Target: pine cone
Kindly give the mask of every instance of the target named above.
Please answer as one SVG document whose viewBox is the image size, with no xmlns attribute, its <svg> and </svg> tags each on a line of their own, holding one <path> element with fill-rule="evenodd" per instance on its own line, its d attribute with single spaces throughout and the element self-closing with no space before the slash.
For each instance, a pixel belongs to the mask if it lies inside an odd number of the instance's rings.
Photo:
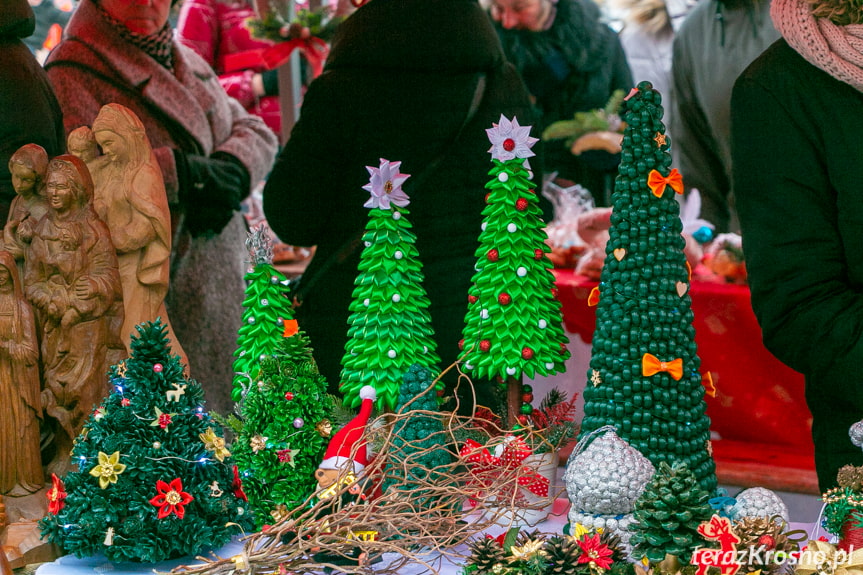
<svg viewBox="0 0 863 575">
<path fill-rule="evenodd" d="M 787 524 L 779 518 L 753 517 L 745 517 L 733 523 L 733 531 L 742 541 L 737 545 L 738 549 L 747 551 L 751 548 L 754 552 L 745 554 L 749 562 L 741 568 L 742 573 L 760 570 L 762 574 L 768 575 L 782 572 L 787 563 L 774 561 L 773 557 L 778 553 L 788 554 L 797 551 L 799 547 L 798 542 L 787 539 Z"/>
<path fill-rule="evenodd" d="M 574 538 L 570 536 L 554 536 L 549 539 L 546 548 L 548 569 L 544 572 L 549 575 L 575 575 L 578 571 L 579 565 L 577 561 L 582 551 Z"/>
<path fill-rule="evenodd" d="M 471 553 L 468 563 L 477 566 L 477 573 L 491 573 L 494 566 L 506 562 L 504 550 L 496 540 L 491 538 L 484 538 L 475 541 L 469 545 Z"/>
<path fill-rule="evenodd" d="M 846 465 L 839 469 L 837 476 L 837 484 L 841 487 L 849 487 L 856 491 L 863 489 L 863 467 L 856 467 L 852 465 Z"/>
</svg>

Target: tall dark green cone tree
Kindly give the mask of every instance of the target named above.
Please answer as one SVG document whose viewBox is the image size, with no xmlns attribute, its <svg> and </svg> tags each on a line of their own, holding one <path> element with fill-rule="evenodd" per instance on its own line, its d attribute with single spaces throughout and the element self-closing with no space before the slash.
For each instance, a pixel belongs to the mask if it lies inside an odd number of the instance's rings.
<svg viewBox="0 0 863 575">
<path fill-rule="evenodd" d="M 710 494 L 700 486 L 695 476 L 684 463 L 676 462 L 671 466 L 663 461 L 635 504 L 634 515 L 636 522 L 631 525 L 632 535 L 629 542 L 633 549 L 629 556 L 635 559 L 646 557 L 652 562 L 662 561 L 668 553 L 678 557 L 683 564 L 688 563 L 694 550 L 706 543 L 697 530 L 700 524 L 709 520 L 715 512 L 709 504 Z"/>
<path fill-rule="evenodd" d="M 445 435 L 441 419 L 425 414 L 415 413 L 419 411 L 437 412 L 439 408 L 438 396 L 435 389 L 430 390 L 434 379 L 433 374 L 427 369 L 415 364 L 405 374 L 400 388 L 396 412 L 409 414 L 407 418 L 399 419 L 394 425 L 392 446 L 389 456 L 392 463 L 387 470 L 388 479 L 384 483 L 384 490 L 392 488 L 414 491 L 413 497 L 421 506 L 434 507 L 435 501 L 427 497 L 423 497 L 421 485 L 438 481 L 446 471 L 445 467 L 451 462 L 452 455 L 445 445 L 449 438 Z"/>
<path fill-rule="evenodd" d="M 428 309 L 430 303 L 422 284 L 424 277 L 407 210 L 409 199 L 401 187 L 409 175 L 399 173 L 400 162 L 390 162 L 381 158 L 380 168 L 366 167 L 371 175 L 370 183 L 363 187 L 372 194 L 365 207 L 371 208 L 363 239 L 364 244 L 350 309 L 348 337 L 343 358 L 340 387 L 347 406 L 355 408 L 362 402 L 358 392 L 368 384 L 376 389 L 378 409 L 392 409 L 396 405 L 403 376 L 414 363 L 436 372 L 439 359 Z"/>
<path fill-rule="evenodd" d="M 501 115 L 500 122 L 487 131 L 492 144 L 491 152 L 494 166 L 489 173 L 492 178 L 485 186 L 488 190 L 483 225 L 479 238 L 476 269 L 468 295 L 469 303 L 461 345 L 466 368 L 480 378 L 519 378 L 524 374 L 531 377 L 562 372 L 569 354 L 561 320 L 561 306 L 554 296 L 554 277 L 550 270 L 552 265 L 545 253 L 550 251 L 527 159 L 535 154 L 529 148 L 538 140 L 529 136 L 530 128 L 519 126 L 517 119 L 509 120 Z"/>
<path fill-rule="evenodd" d="M 314 473 L 321 460 L 331 433 L 332 399 L 327 393 L 327 381 L 318 371 L 307 336 L 298 327 L 296 320 L 287 320 L 285 324 L 286 332 L 277 349 L 260 362 L 260 368 L 255 375 L 255 384 L 251 386 L 240 403 L 243 427 L 232 447 L 258 528 L 279 518 L 285 511 L 298 507 L 317 488 Z"/>
<path fill-rule="evenodd" d="M 164 324 L 159 320 L 137 326 L 137 336 L 132 337 L 130 358 L 110 369 L 111 392 L 95 410 L 75 442 L 71 458 L 79 468 L 55 483 L 53 500 L 60 502 L 40 523 L 43 536 L 79 557 L 102 553 L 110 560 L 155 562 L 221 547 L 233 536 L 252 528 L 252 520 L 232 456 L 226 447 L 218 425 L 203 408 L 203 391 L 197 382 L 185 378 L 179 357 L 171 353 Z"/>
<path fill-rule="evenodd" d="M 670 169 L 669 145 L 662 119 L 661 97 L 648 82 L 641 82 L 624 103 L 625 130 L 622 157 L 612 199 L 613 209 L 606 259 L 601 275 L 588 383 L 584 391 L 585 411 L 580 436 L 606 425 L 613 426 L 621 438 L 649 458 L 654 465 L 682 461 L 690 468 L 704 489 L 712 493 L 716 486 L 715 467 L 709 447 L 709 425 L 696 346 L 689 289 L 690 273 L 683 251 L 682 225 L 675 193 L 684 190 L 678 172 Z"/>
<path fill-rule="evenodd" d="M 251 230 L 245 243 L 250 255 L 252 266 L 244 276 L 247 284 L 243 306 L 242 324 L 238 330 L 237 349 L 234 353 L 235 360 L 233 366 L 235 374 L 233 380 L 232 399 L 236 402 L 241 400 L 243 387 L 248 385 L 250 375 L 257 371 L 257 363 L 260 358 L 273 352 L 281 340 L 285 321 L 293 318 L 291 303 L 285 294 L 286 290 L 284 283 L 287 278 L 272 265 L 273 253 L 272 238 L 267 227 L 262 224 Z"/>
</svg>

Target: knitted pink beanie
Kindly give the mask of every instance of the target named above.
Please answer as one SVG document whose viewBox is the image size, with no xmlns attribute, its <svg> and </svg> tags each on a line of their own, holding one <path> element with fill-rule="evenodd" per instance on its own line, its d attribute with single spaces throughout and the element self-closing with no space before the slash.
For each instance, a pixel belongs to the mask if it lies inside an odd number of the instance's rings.
<svg viewBox="0 0 863 575">
<path fill-rule="evenodd" d="M 863 92 L 863 24 L 853 24 L 839 26 L 824 18 L 815 19 L 812 13 L 811 4 L 805 0 L 772 0 L 771 15 L 775 26 L 791 47 L 812 64 L 835 78 L 852 86 L 858 90 Z"/>
</svg>

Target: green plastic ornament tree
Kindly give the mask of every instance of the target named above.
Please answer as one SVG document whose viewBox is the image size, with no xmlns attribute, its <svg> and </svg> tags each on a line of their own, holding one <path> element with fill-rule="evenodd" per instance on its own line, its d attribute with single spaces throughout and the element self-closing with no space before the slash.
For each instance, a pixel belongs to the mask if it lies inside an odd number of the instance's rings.
<svg viewBox="0 0 863 575">
<path fill-rule="evenodd" d="M 273 254 L 272 239 L 266 226 L 262 224 L 251 230 L 246 241 L 252 264 L 245 277 L 247 284 L 243 306 L 242 324 L 238 332 L 237 349 L 234 353 L 235 359 L 233 367 L 235 373 L 233 381 L 232 398 L 235 402 L 240 401 L 244 387 L 249 385 L 251 376 L 257 369 L 259 359 L 273 353 L 281 340 L 285 321 L 293 318 L 291 302 L 285 295 L 284 283 L 287 278 L 272 265 Z"/>
<path fill-rule="evenodd" d="M 538 139 L 529 136 L 530 129 L 501 116 L 499 123 L 487 131 L 492 146 L 490 150 L 494 166 L 489 173 L 492 178 L 485 186 L 488 190 L 482 230 L 479 236 L 476 270 L 468 296 L 469 302 L 461 344 L 465 369 L 482 378 L 507 380 L 510 420 L 519 412 L 526 415 L 533 411 L 529 403 L 521 404 L 522 390 L 520 380 L 522 374 L 532 377 L 562 372 L 569 354 L 561 320 L 561 306 L 555 298 L 554 276 L 549 269 L 553 266 L 545 254 L 550 251 L 527 159 L 535 154 L 530 149 Z"/>
<path fill-rule="evenodd" d="M 43 536 L 79 557 L 102 553 L 110 560 L 155 562 L 221 547 L 232 537 L 253 526 L 240 479 L 219 427 L 203 409 L 203 393 L 199 383 L 185 378 L 179 357 L 171 353 L 164 324 L 159 320 L 137 326 L 137 336 L 132 337 L 130 358 L 110 368 L 111 393 L 97 406 L 75 443 L 71 458 L 78 468 L 61 479 L 54 477 L 54 488 L 48 493 L 51 511 L 40 523 Z"/>
<path fill-rule="evenodd" d="M 620 437 L 656 464 L 683 461 L 706 491 L 712 492 L 716 486 L 715 467 L 709 447 L 709 423 L 694 336 L 693 317 L 689 292 L 690 271 L 683 252 L 684 242 L 676 194 L 684 189 L 678 171 L 670 168 L 671 158 L 662 118 L 661 97 L 648 82 L 641 82 L 624 103 L 625 130 L 622 157 L 612 199 L 611 228 L 601 280 L 589 303 L 598 300 L 588 383 L 584 392 L 585 408 L 581 436 L 608 424 L 614 427 Z"/>
<path fill-rule="evenodd" d="M 316 485 L 314 473 L 321 460 L 331 433 L 332 399 L 327 393 L 327 380 L 319 373 L 306 334 L 299 330 L 296 320 L 286 320 L 284 336 L 277 349 L 261 362 L 256 377 L 256 384 L 250 387 L 240 403 L 243 426 L 232 447 L 258 528 L 279 519 L 286 511 L 298 507 L 314 492 Z"/>
<path fill-rule="evenodd" d="M 710 494 L 700 486 L 695 476 L 684 463 L 677 462 L 670 466 L 663 461 L 635 504 L 634 515 L 636 522 L 631 525 L 630 545 L 634 548 L 629 556 L 635 559 L 646 557 L 652 562 L 660 562 L 669 554 L 676 556 L 684 564 L 688 563 L 693 551 L 698 547 L 704 546 L 705 542 L 697 530 L 700 524 L 709 520 L 715 512 L 709 503 Z"/>
<path fill-rule="evenodd" d="M 384 483 L 384 490 L 392 488 L 414 491 L 417 504 L 427 507 L 433 507 L 436 501 L 422 495 L 422 485 L 441 481 L 441 472 L 446 472 L 445 467 L 451 462 L 452 456 L 444 445 L 449 439 L 445 435 L 441 419 L 420 412 L 436 412 L 440 409 L 436 390 L 432 389 L 434 377 L 429 370 L 418 365 L 413 365 L 403 377 L 403 381 L 400 387 L 396 412 L 410 414 L 409 416 L 396 422 L 393 432 L 393 443 L 389 456 L 392 463 L 387 470 L 388 479 Z"/>
<path fill-rule="evenodd" d="M 399 173 L 401 162 L 390 162 L 381 158 L 380 168 L 366 167 L 371 176 L 370 183 L 363 187 L 372 194 L 364 206 L 370 208 L 369 217 L 363 237 L 364 244 L 350 307 L 348 340 L 342 362 L 340 389 L 344 395 L 346 405 L 355 408 L 361 404 L 359 392 L 365 384 L 375 387 L 379 408 L 392 409 L 397 403 L 402 377 L 414 363 L 436 372 L 439 361 L 428 309 L 429 301 L 422 284 L 424 277 L 407 210 L 409 199 L 401 187 L 410 175 Z"/>
</svg>

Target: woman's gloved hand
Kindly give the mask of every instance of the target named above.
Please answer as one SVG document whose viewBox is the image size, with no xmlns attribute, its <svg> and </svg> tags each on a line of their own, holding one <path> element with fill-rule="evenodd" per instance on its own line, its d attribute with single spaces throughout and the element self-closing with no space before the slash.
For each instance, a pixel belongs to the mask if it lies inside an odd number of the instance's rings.
<svg viewBox="0 0 863 575">
<path fill-rule="evenodd" d="M 250 188 L 250 177 L 246 168 L 236 157 L 224 152 L 215 152 L 208 157 L 186 153 L 175 149 L 174 154 L 177 169 L 180 202 L 185 211 L 185 225 L 193 237 L 218 235 L 233 216 L 233 212 L 240 210 L 240 202 L 248 195 Z"/>
</svg>

